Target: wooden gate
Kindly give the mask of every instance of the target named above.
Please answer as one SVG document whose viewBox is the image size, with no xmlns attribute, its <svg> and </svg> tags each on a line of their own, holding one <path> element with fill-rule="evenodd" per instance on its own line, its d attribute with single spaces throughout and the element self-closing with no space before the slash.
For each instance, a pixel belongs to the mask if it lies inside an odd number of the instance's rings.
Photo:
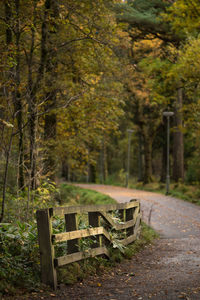
<svg viewBox="0 0 200 300">
<path fill-rule="evenodd" d="M 56 269 L 61 266 L 90 257 L 101 255 L 105 255 L 109 258 L 108 246 L 112 244 L 112 239 L 108 228 L 118 231 L 123 232 L 123 238 L 119 240 L 121 244 L 125 246 L 135 241 L 140 231 L 140 222 L 141 218 L 139 201 L 135 200 L 132 200 L 127 203 L 123 203 L 107 205 L 90 205 L 82 206 L 60 207 L 39 210 L 36 212 L 37 220 L 39 246 L 40 252 L 41 276 L 42 283 L 49 285 L 55 290 L 57 287 L 57 280 Z M 52 227 L 52 221 L 55 216 L 64 217 L 65 223 L 65 232 L 56 234 L 53 234 Z M 86 253 L 80 250 L 79 244 L 81 239 L 90 237 L 94 242 L 88 252 Z M 55 244 L 67 242 L 66 255 L 59 257 L 55 257 Z M 78 229 L 77 218 L 84 214 L 84 218 L 87 218 L 88 228 L 84 229 Z M 117 213 L 119 217 L 117 220 L 112 216 Z"/>
</svg>

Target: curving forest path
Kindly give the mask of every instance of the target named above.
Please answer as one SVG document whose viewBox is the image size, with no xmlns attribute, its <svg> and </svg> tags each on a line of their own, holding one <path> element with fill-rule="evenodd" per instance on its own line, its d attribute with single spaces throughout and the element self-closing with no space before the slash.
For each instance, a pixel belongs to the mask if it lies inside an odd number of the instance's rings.
<svg viewBox="0 0 200 300">
<path fill-rule="evenodd" d="M 143 299 L 171 300 L 184 299 L 195 299 L 200 300 L 200 207 L 190 203 L 172 197 L 150 192 L 136 190 L 110 186 L 81 184 L 80 187 L 89 188 L 111 196 L 119 202 L 126 202 L 133 198 L 140 199 L 143 216 L 143 220 L 151 225 L 160 235 L 160 239 L 156 241 L 154 245 L 148 247 L 134 257 L 129 261 L 122 264 L 110 274 L 96 279 L 100 284 L 98 285 L 93 282 L 86 281 L 85 283 L 80 284 L 68 291 L 69 298 L 78 299 L 94 300 Z"/>
<path fill-rule="evenodd" d="M 37 295 L 27 299 L 54 299 L 66 300 L 70 299 L 77 300 L 131 300 L 136 299 L 141 300 L 149 299 L 164 300 L 193 299 L 200 300 L 200 207 L 192 204 L 172 197 L 150 192 L 136 190 L 110 186 L 78 184 L 78 186 L 95 190 L 108 195 L 120 202 L 126 202 L 133 198 L 140 199 L 143 216 L 143 220 L 151 225 L 160 235 L 160 239 L 156 240 L 154 244 L 147 247 L 131 259 L 120 264 L 109 273 L 90 278 L 80 283 L 70 286 L 62 286 L 59 290 L 54 293 L 42 293 L 39 298 Z"/>
</svg>

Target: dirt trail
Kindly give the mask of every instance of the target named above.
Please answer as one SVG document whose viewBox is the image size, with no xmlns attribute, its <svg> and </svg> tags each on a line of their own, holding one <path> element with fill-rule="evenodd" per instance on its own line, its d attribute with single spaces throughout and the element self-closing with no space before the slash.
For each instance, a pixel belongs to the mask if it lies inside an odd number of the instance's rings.
<svg viewBox="0 0 200 300">
<path fill-rule="evenodd" d="M 149 246 L 130 260 L 121 264 L 110 273 L 76 284 L 70 287 L 63 287 L 51 296 L 43 295 L 41 299 L 82 300 L 110 300 L 149 299 L 164 300 L 193 299 L 200 300 L 200 207 L 169 196 L 142 191 L 117 187 L 94 185 L 78 185 L 82 187 L 93 189 L 102 193 L 108 194 L 119 202 L 126 202 L 133 198 L 140 199 L 142 208 L 144 221 L 150 224 L 156 231 L 160 233 L 161 238 L 155 242 L 154 246 Z M 40 299 L 35 297 L 29 299 Z"/>
</svg>

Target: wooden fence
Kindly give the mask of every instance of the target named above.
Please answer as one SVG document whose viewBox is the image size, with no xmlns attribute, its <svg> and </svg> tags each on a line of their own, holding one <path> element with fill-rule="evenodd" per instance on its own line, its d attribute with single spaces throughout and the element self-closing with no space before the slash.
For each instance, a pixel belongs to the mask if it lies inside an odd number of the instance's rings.
<svg viewBox="0 0 200 300">
<path fill-rule="evenodd" d="M 36 214 L 37 218 L 38 236 L 40 253 L 41 275 L 41 279 L 42 283 L 49 285 L 55 290 L 57 287 L 57 280 L 56 269 L 61 266 L 90 257 L 93 257 L 99 255 L 105 255 L 109 258 L 108 245 L 112 245 L 112 238 L 109 232 L 109 227 L 113 230 L 123 232 L 123 236 L 120 240 L 120 244 L 125 246 L 135 241 L 140 231 L 140 221 L 141 217 L 140 212 L 140 205 L 138 200 L 131 200 L 130 202 L 110 205 L 90 205 L 82 206 L 60 207 L 38 210 Z M 64 217 L 66 231 L 62 233 L 53 234 L 52 226 L 52 222 L 55 216 Z M 59 257 L 55 257 L 55 244 L 66 242 L 66 255 Z M 81 250 L 79 246 L 82 238 L 87 238 L 94 239 L 90 249 L 86 252 Z M 88 228 L 78 230 L 77 220 L 80 215 L 84 215 L 85 220 L 87 217 Z M 117 212 L 121 222 L 115 220 L 112 216 Z"/>
</svg>

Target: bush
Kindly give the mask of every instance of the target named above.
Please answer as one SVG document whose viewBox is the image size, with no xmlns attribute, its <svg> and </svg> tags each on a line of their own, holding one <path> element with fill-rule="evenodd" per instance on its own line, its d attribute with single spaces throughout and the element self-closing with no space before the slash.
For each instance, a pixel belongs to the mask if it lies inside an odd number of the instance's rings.
<svg viewBox="0 0 200 300">
<path fill-rule="evenodd" d="M 198 181 L 199 183 L 200 179 L 200 162 L 198 154 L 197 156 L 193 157 L 188 163 L 188 167 L 186 175 L 186 182 L 189 183 L 193 183 Z"/>
<path fill-rule="evenodd" d="M 40 280 L 39 269 L 39 255 L 37 237 L 37 232 L 36 223 L 29 224 L 17 222 L 17 225 L 9 224 L 2 224 L 0 227 L 0 292 L 4 292 L 11 293 L 15 291 L 15 289 L 23 288 L 32 289 L 38 285 Z"/>
</svg>

